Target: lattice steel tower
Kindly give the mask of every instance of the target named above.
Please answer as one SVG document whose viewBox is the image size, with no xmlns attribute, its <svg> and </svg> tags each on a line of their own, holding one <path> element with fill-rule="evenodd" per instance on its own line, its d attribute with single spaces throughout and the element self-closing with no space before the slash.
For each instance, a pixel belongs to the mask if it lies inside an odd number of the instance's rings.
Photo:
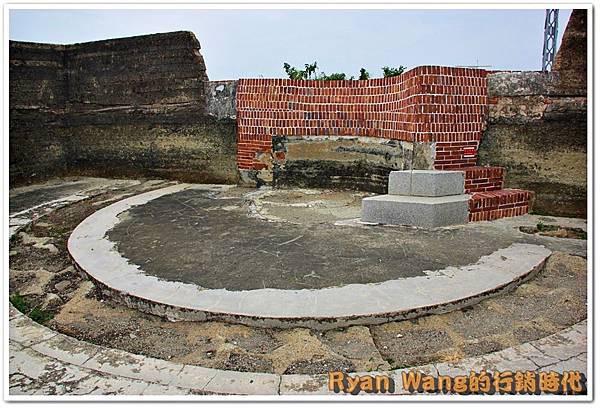
<svg viewBox="0 0 600 408">
<path fill-rule="evenodd" d="M 558 19 L 559 9 L 546 9 L 546 14 L 544 36 L 542 63 L 542 71 L 550 71 L 553 63 L 556 52 L 558 35 Z"/>
</svg>

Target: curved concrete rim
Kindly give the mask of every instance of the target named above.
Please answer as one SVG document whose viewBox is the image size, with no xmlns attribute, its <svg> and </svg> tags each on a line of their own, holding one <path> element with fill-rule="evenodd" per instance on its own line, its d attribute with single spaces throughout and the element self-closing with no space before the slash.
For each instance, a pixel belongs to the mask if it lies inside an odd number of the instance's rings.
<svg viewBox="0 0 600 408">
<path fill-rule="evenodd" d="M 436 271 L 426 271 L 426 275 L 371 284 L 356 284 L 318 289 L 285 290 L 279 289 L 263 289 L 240 291 L 221 289 L 206 289 L 193 284 L 162 280 L 146 274 L 139 266 L 132 264 L 116 250 L 115 244 L 106 237 L 107 232 L 120 222 L 119 215 L 135 206 L 142 205 L 157 198 L 191 188 L 200 188 L 223 192 L 230 186 L 179 184 L 130 197 L 96 211 L 75 228 L 68 240 L 68 250 L 76 266 L 99 285 L 114 292 L 117 298 L 138 309 L 175 320 L 220 320 L 271 327 L 285 327 L 300 326 L 325 329 L 356 324 L 371 324 L 417 317 L 426 314 L 443 312 L 477 302 L 502 290 L 512 288 L 540 270 L 551 251 L 543 246 L 528 244 L 514 244 L 483 257 L 475 264 L 459 267 L 450 267 Z"/>
</svg>

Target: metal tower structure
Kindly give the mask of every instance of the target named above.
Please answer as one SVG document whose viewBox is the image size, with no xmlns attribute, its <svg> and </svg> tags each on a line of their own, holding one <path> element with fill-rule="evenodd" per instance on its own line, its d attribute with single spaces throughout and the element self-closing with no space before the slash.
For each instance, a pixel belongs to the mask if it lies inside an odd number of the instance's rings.
<svg viewBox="0 0 600 408">
<path fill-rule="evenodd" d="M 558 19 L 559 9 L 546 9 L 546 14 L 544 34 L 544 39 L 542 61 L 542 71 L 550 71 L 555 58 L 558 36 Z"/>
</svg>

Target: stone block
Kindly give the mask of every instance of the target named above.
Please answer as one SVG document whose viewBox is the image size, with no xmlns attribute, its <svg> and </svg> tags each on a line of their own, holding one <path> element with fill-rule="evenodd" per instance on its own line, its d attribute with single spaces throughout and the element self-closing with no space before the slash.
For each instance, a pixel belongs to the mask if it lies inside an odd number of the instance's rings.
<svg viewBox="0 0 600 408">
<path fill-rule="evenodd" d="M 437 197 L 455 195 L 462 195 L 464 192 L 464 172 L 460 171 L 420 170 L 392 171 L 389 176 L 388 194 L 393 195 L 403 195 L 433 197 Z"/>
<path fill-rule="evenodd" d="M 452 225 L 468 223 L 468 202 L 471 195 L 465 194 L 440 197 L 426 197 L 391 195 L 368 197 L 362 200 L 362 222 L 395 225 L 406 225 L 429 228 Z"/>
</svg>

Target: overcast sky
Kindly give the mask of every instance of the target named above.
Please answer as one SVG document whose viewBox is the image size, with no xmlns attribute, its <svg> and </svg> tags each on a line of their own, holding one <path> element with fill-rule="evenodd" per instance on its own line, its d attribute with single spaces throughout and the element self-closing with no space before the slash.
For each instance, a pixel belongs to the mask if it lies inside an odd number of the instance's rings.
<svg viewBox="0 0 600 408">
<path fill-rule="evenodd" d="M 282 66 L 285 61 L 297 67 L 317 60 L 320 72 L 342 72 L 357 76 L 360 68 L 365 67 L 373 77 L 381 77 L 381 67 L 403 65 L 409 68 L 420 65 L 487 66 L 491 69 L 540 70 L 545 14 L 543 9 L 529 10 L 212 10 L 10 10 L 10 39 L 14 40 L 64 44 L 169 31 L 188 30 L 194 32 L 200 41 L 209 77 L 213 80 L 249 77 L 285 77 Z M 561 10 L 559 14 L 559 34 L 561 38 L 571 10 Z"/>
</svg>

